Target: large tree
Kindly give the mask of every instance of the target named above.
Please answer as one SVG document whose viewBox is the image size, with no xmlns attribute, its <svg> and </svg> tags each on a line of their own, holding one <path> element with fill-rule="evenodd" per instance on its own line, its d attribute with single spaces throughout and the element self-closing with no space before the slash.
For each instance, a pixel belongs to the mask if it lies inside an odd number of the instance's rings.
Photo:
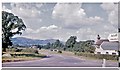
<svg viewBox="0 0 120 70">
<path fill-rule="evenodd" d="M 80 45 L 79 50 L 80 48 L 79 52 L 85 52 L 94 53 L 95 49 L 93 46 L 94 42 L 94 40 L 86 40 L 88 41 L 84 41 L 80 43 Z"/>
<path fill-rule="evenodd" d="M 66 41 L 65 46 L 68 48 L 73 48 L 75 43 L 76 43 L 77 36 L 76 38 L 76 36 L 72 36 Z"/>
<path fill-rule="evenodd" d="M 11 39 L 14 35 L 19 34 L 21 35 L 22 34 L 22 30 L 25 30 L 26 26 L 24 24 L 23 20 L 17 16 L 14 15 L 14 14 L 4 11 L 2 11 L 2 45 L 3 51 L 7 51 L 4 49 L 9 48 L 7 47 L 12 45 Z"/>
<path fill-rule="evenodd" d="M 56 40 L 54 44 L 53 42 L 53 48 L 56 49 L 60 50 L 61 47 L 62 49 L 64 45 L 59 41 L 61 40 Z"/>
</svg>

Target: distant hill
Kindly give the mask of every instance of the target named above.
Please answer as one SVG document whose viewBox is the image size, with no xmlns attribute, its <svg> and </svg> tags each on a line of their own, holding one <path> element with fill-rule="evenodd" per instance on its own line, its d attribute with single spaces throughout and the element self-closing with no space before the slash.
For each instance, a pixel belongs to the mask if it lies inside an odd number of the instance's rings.
<svg viewBox="0 0 120 70">
<path fill-rule="evenodd" d="M 23 46 L 36 45 L 44 45 L 50 42 L 51 43 L 53 43 L 57 40 L 55 39 L 48 39 L 44 40 L 32 39 L 27 38 L 23 37 L 18 37 L 10 39 L 12 40 L 13 45 L 18 45 L 16 44 Z"/>
</svg>

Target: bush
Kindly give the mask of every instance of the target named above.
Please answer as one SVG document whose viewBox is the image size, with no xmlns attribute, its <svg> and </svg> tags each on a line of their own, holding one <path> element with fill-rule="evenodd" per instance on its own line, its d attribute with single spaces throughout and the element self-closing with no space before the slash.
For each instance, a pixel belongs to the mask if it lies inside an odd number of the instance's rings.
<svg viewBox="0 0 120 70">
<path fill-rule="evenodd" d="M 62 51 L 58 51 L 58 53 L 62 53 Z"/>
<path fill-rule="evenodd" d="M 6 51 L 9 52 L 16 52 L 17 48 L 7 48 Z"/>
<path fill-rule="evenodd" d="M 21 52 L 22 50 L 23 49 L 13 48 L 7 48 L 6 51 L 9 52 Z"/>
<path fill-rule="evenodd" d="M 100 54 L 88 53 L 76 52 L 73 54 L 80 56 L 90 57 L 98 59 L 102 59 L 113 60 L 118 60 L 118 55 L 112 55 Z"/>
<path fill-rule="evenodd" d="M 38 50 L 37 49 L 29 48 L 25 48 L 27 49 L 23 49 L 22 52 L 26 52 L 39 54 Z"/>
<path fill-rule="evenodd" d="M 49 51 L 54 51 L 52 49 Z"/>
<path fill-rule="evenodd" d="M 16 52 L 20 52 L 24 49 L 16 49 Z"/>
</svg>

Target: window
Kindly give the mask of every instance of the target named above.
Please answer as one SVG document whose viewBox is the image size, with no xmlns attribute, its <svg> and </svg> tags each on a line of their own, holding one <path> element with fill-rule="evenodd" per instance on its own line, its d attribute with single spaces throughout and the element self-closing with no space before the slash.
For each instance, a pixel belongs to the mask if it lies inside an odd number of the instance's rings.
<svg viewBox="0 0 120 70">
<path fill-rule="evenodd" d="M 116 55 L 116 53 L 112 53 L 112 55 Z"/>
<path fill-rule="evenodd" d="M 101 52 L 97 52 L 97 54 L 101 54 Z"/>
<path fill-rule="evenodd" d="M 100 48 L 100 46 L 97 46 L 97 48 Z"/>
<path fill-rule="evenodd" d="M 109 52 L 106 52 L 106 54 L 109 54 Z"/>
</svg>

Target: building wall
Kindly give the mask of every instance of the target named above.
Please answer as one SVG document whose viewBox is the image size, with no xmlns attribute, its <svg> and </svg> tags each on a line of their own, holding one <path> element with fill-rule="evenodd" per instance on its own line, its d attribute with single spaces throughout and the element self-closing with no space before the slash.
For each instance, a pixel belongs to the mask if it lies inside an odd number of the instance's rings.
<svg viewBox="0 0 120 70">
<path fill-rule="evenodd" d="M 94 53 L 97 54 L 106 54 L 113 55 L 114 52 L 117 56 L 118 55 L 118 51 L 112 50 L 104 50 L 100 47 L 98 46 L 97 45 Z M 97 48 L 98 47 L 100 48 Z M 99 52 L 101 53 L 98 53 Z M 108 53 L 107 54 L 107 52 L 108 52 Z"/>
</svg>

